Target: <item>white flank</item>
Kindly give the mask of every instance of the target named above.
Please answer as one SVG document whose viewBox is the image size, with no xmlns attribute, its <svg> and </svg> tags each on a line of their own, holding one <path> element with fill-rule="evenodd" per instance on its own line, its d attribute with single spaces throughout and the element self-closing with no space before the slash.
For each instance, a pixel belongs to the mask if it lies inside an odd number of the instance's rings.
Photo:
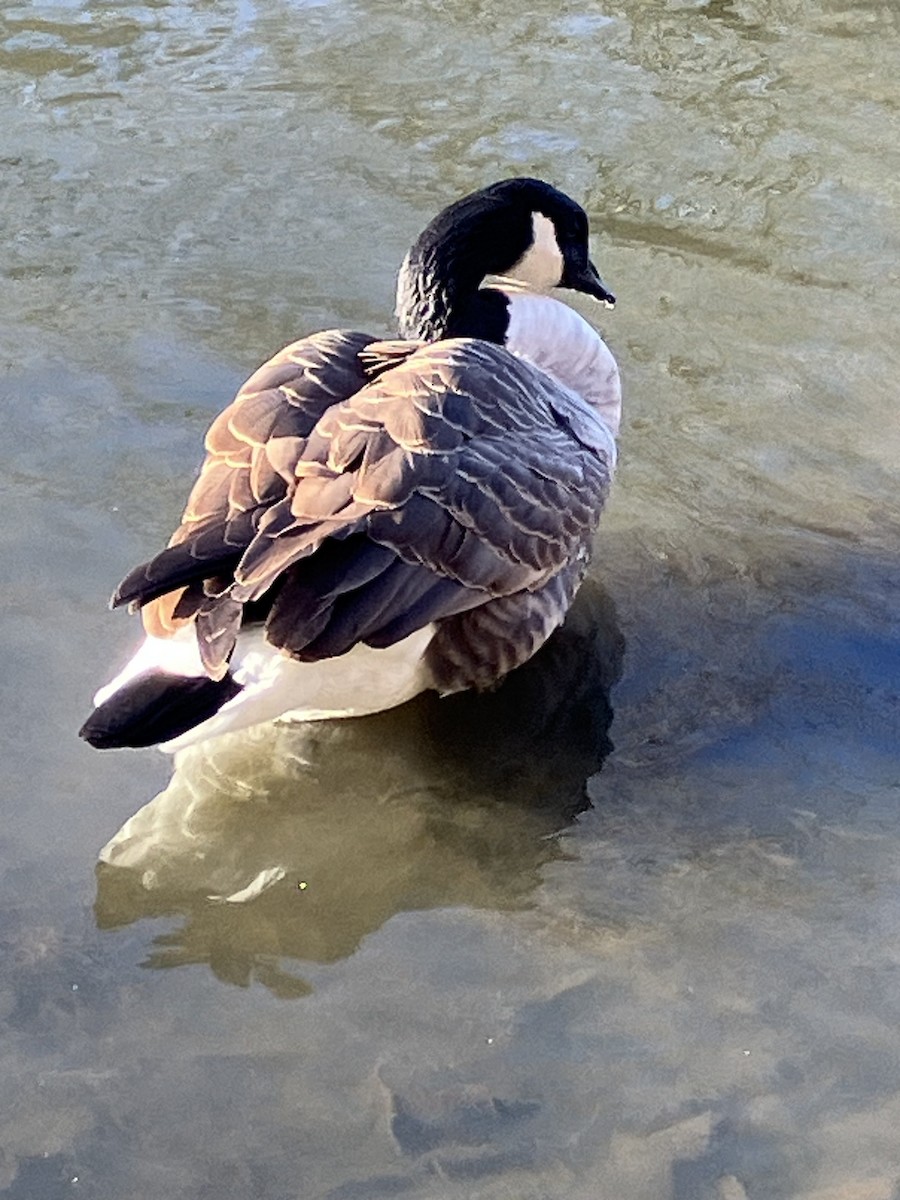
<svg viewBox="0 0 900 1200">
<path fill-rule="evenodd" d="M 296 662 L 267 644 L 259 627 L 241 634 L 232 661 L 232 674 L 243 690 L 213 716 L 180 736 L 160 745 L 165 752 L 175 752 L 197 742 L 274 719 L 298 722 L 368 715 L 402 704 L 432 685 L 422 657 L 433 635 L 435 626 L 429 625 L 391 647 L 376 650 L 359 643 L 342 656 L 311 663 Z"/>
</svg>

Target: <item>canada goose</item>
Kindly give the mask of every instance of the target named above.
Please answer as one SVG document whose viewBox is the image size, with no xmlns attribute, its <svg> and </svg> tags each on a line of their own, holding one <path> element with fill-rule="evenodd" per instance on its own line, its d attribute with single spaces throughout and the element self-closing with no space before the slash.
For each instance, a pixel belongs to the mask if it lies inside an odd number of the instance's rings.
<svg viewBox="0 0 900 1200">
<path fill-rule="evenodd" d="M 577 203 L 541 180 L 515 177 L 484 188 L 445 208 L 420 235 L 401 266 L 396 294 L 400 341 L 380 341 L 364 333 L 330 330 L 290 344 L 253 374 L 207 432 L 205 461 L 169 547 L 127 575 L 111 600 L 142 611 L 146 640 L 128 665 L 98 695 L 80 736 L 100 748 L 162 744 L 168 750 L 277 717 L 303 720 L 367 714 L 397 705 L 429 687 L 444 693 L 491 686 L 531 656 L 561 622 L 584 575 L 615 461 L 621 394 L 616 361 L 596 331 L 577 312 L 547 294 L 555 287 L 574 289 L 614 304 L 589 256 L 587 215 Z"/>
</svg>

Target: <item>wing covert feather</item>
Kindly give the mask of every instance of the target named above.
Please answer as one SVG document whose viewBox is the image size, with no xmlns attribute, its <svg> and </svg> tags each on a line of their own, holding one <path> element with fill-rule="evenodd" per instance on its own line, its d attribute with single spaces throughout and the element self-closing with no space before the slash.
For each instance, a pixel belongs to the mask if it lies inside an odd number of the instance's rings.
<svg viewBox="0 0 900 1200">
<path fill-rule="evenodd" d="M 549 379 L 496 346 L 462 338 L 424 347 L 350 398 L 326 412 L 302 448 L 293 490 L 262 523 L 236 574 L 236 594 L 248 599 L 262 595 L 294 555 L 294 562 L 313 552 L 325 536 L 362 531 L 406 560 L 497 595 L 537 587 L 565 565 L 595 527 L 609 487 L 610 456 L 575 436 L 570 421 L 558 419 L 553 403 L 556 387 Z M 448 525 L 460 527 L 468 537 L 450 539 Z"/>
<path fill-rule="evenodd" d="M 169 546 L 188 546 L 187 554 L 177 557 L 166 551 L 129 574 L 114 594 L 113 604 L 130 603 L 142 606 L 147 631 L 163 637 L 194 614 L 196 606 L 173 592 L 188 578 L 201 588 L 205 573 L 216 574 L 227 557 L 229 577 L 239 556 L 254 539 L 264 515 L 289 492 L 299 451 L 324 412 L 339 399 L 351 395 L 364 385 L 366 379 L 358 354 L 373 339 L 365 333 L 332 330 L 290 344 L 248 378 L 230 405 L 215 418 L 206 436 L 206 458 L 189 496 L 180 524 L 171 537 Z"/>
<path fill-rule="evenodd" d="M 206 460 L 169 549 L 128 577 L 116 594 L 121 602 L 148 603 L 144 618 L 168 628 L 198 613 L 198 634 L 210 673 L 222 670 L 237 628 L 236 605 L 269 597 L 268 640 L 297 657 L 324 657 L 348 649 L 357 639 L 384 646 L 433 621 L 447 624 L 435 643 L 435 675 L 444 689 L 483 684 L 481 674 L 504 671 L 531 654 L 562 618 L 589 556 L 590 542 L 609 488 L 612 452 L 591 411 L 539 371 L 493 344 L 460 338 L 420 347 L 368 382 L 359 354 L 372 340 L 364 334 L 331 332 L 289 346 L 252 376 L 208 431 Z M 440 650 L 453 631 L 473 651 L 462 664 Z M 508 628 L 492 656 L 477 647 L 506 621 Z M 517 651 L 512 633 L 517 622 L 521 633 Z"/>
</svg>

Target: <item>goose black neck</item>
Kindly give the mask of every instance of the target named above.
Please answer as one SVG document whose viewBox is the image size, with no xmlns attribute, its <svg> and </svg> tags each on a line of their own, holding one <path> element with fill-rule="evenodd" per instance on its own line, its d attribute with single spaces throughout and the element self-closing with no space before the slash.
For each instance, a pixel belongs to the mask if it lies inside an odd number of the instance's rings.
<svg viewBox="0 0 900 1200">
<path fill-rule="evenodd" d="M 498 290 L 480 288 L 484 273 L 479 270 L 467 269 L 464 258 L 446 253 L 449 247 L 440 247 L 420 257 L 412 250 L 403 264 L 398 283 L 398 323 L 401 337 L 431 342 L 454 337 L 476 337 L 503 344 L 508 324 L 508 305 L 505 296 Z"/>
<path fill-rule="evenodd" d="M 432 342 L 455 337 L 474 337 L 500 344 L 504 344 L 509 322 L 509 309 L 507 297 L 497 289 L 475 287 L 463 290 L 431 285 L 423 288 L 420 283 L 413 294 L 414 302 L 398 306 L 399 333 L 403 338 Z"/>
<path fill-rule="evenodd" d="M 535 206 L 531 193 L 535 186 L 547 187 L 532 180 L 507 180 L 461 199 L 439 213 L 414 244 L 402 265 L 398 281 L 397 314 L 401 337 L 430 341 L 459 336 L 474 336 L 503 343 L 508 313 L 505 296 L 480 286 L 487 275 L 504 273 L 525 254 L 533 240 L 532 212 Z"/>
</svg>

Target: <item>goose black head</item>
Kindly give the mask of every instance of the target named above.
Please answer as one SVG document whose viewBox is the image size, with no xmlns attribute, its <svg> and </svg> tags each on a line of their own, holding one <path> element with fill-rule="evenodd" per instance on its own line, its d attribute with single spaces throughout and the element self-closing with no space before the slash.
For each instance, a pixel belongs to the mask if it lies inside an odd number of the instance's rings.
<svg viewBox="0 0 900 1200">
<path fill-rule="evenodd" d="M 575 201 L 543 181 L 523 177 L 500 181 L 464 197 L 444 209 L 425 229 L 407 255 L 398 277 L 397 314 L 401 336 L 429 340 L 457 336 L 478 336 L 502 342 L 505 325 L 505 305 L 499 293 L 478 291 L 486 276 L 493 275 L 514 279 L 542 292 L 559 286 L 581 291 L 611 306 L 616 300 L 606 288 L 589 256 L 587 213 Z"/>
</svg>

